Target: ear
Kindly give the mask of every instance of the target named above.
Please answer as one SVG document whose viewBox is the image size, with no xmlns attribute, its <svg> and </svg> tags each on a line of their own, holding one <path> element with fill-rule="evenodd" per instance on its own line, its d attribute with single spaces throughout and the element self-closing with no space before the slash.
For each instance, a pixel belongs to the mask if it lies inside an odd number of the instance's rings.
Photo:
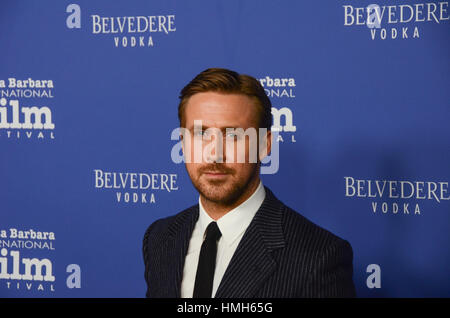
<svg viewBox="0 0 450 318">
<path fill-rule="evenodd" d="M 181 145 L 183 154 L 184 156 L 185 150 L 185 142 L 183 137 L 183 133 L 181 132 L 180 133 L 180 137 Z M 183 130 L 179 130 L 181 131 Z"/>
<path fill-rule="evenodd" d="M 272 138 L 271 130 L 267 130 L 265 134 L 260 142 L 261 146 L 259 152 L 259 160 L 261 161 L 271 152 Z"/>
<path fill-rule="evenodd" d="M 191 139 L 190 133 L 188 129 L 184 127 L 180 127 L 180 132 L 179 136 L 181 143 L 181 149 L 184 157 L 186 154 L 186 150 L 189 150 Z"/>
</svg>

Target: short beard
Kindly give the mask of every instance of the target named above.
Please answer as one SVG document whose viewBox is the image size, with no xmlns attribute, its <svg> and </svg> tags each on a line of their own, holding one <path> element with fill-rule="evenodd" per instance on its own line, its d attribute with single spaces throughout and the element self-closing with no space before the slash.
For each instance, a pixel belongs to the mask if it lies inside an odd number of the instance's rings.
<svg viewBox="0 0 450 318">
<path fill-rule="evenodd" d="M 258 164 L 247 180 L 237 180 L 233 183 L 221 186 L 222 182 L 218 181 L 216 185 L 214 180 L 208 182 L 200 182 L 199 179 L 203 172 L 204 171 L 217 171 L 226 172 L 234 175 L 234 171 L 229 169 L 224 169 L 224 167 L 219 164 L 212 164 L 198 170 L 199 176 L 195 181 L 191 178 L 193 184 L 202 197 L 216 204 L 223 206 L 228 206 L 232 205 L 241 198 L 255 177 L 258 173 L 259 169 Z"/>
</svg>

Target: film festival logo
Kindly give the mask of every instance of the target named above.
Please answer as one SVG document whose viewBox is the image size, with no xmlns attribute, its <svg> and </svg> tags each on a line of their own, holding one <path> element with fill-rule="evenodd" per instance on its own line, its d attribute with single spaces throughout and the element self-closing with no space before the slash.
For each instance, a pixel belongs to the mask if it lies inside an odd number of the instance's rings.
<svg viewBox="0 0 450 318">
<path fill-rule="evenodd" d="M 291 107 L 283 105 L 284 106 L 272 107 L 271 111 L 273 118 L 273 124 L 271 128 L 271 132 L 276 132 L 277 134 L 273 140 L 278 143 L 288 141 L 294 143 L 296 142 L 294 133 L 297 131 L 296 127 L 293 123 L 293 113 Z M 259 79 L 259 81 L 263 87 L 267 96 L 272 99 L 273 103 L 277 103 L 281 101 L 286 103 L 286 100 L 293 101 L 295 98 L 295 86 L 296 88 L 295 78 L 290 77 L 276 78 L 267 75 L 264 77 Z M 284 119 L 284 125 L 282 125 L 282 119 Z"/>
<path fill-rule="evenodd" d="M 22 230 L 15 228 L 0 229 L 0 289 L 12 291 L 14 290 L 23 291 L 32 291 L 53 293 L 55 289 L 56 278 L 54 272 L 54 259 L 52 255 L 56 249 L 55 246 L 56 237 L 54 232 L 39 231 L 34 229 Z M 66 272 L 69 274 L 66 280 L 66 286 L 71 289 L 81 287 L 81 271 L 79 265 L 75 264 L 71 264 L 66 267 Z M 33 255 L 40 254 L 44 257 L 28 257 L 31 251 Z"/>
<path fill-rule="evenodd" d="M 349 176 L 344 178 L 345 182 L 345 197 L 371 201 L 369 209 L 375 214 L 412 215 L 422 215 L 423 210 L 420 203 L 426 200 L 439 204 L 450 200 L 450 194 L 448 191 L 449 182 L 419 181 L 397 180 L 372 180 L 358 179 Z"/>
<path fill-rule="evenodd" d="M 351 5 L 343 5 L 344 15 L 344 26 L 348 27 L 361 26 L 366 26 L 369 30 L 371 40 L 380 39 L 380 40 L 393 39 L 418 39 L 421 35 L 420 25 L 426 23 L 441 24 L 450 19 L 448 5 L 448 1 L 445 2 L 436 2 L 409 4 L 381 5 L 375 4 L 371 4 L 366 7 L 355 7 Z"/>
<path fill-rule="evenodd" d="M 91 31 L 93 35 L 111 37 L 115 48 L 124 48 L 129 47 L 134 48 L 155 47 L 154 36 L 157 34 L 168 35 L 176 31 L 175 20 L 175 15 L 150 15 L 128 16 L 102 16 L 98 14 L 91 14 L 90 21 Z M 69 4 L 66 8 L 67 17 L 66 22 L 67 29 L 80 29 L 82 24 L 81 17 L 81 7 L 77 4 Z"/>
<path fill-rule="evenodd" d="M 54 83 L 52 80 L 18 79 L 13 77 L 5 79 L 0 79 L 0 138 L 13 139 L 46 139 L 50 140 L 55 139 L 54 131 L 55 127 L 52 111 L 48 104 L 54 97 Z M 47 102 L 42 102 L 45 98 Z"/>
</svg>

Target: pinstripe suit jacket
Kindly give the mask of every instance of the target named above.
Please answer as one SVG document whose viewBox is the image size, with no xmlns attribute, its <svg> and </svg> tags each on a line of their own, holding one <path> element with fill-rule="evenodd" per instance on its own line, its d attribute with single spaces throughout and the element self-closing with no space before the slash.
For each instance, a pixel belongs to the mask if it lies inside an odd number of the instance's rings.
<svg viewBox="0 0 450 318">
<path fill-rule="evenodd" d="M 216 293 L 216 298 L 250 298 L 254 297 L 271 298 L 316 297 L 352 297 L 356 295 L 352 277 L 353 271 L 352 263 L 353 253 L 350 244 L 311 222 L 279 201 L 267 187 L 266 198 L 247 229 L 228 266 Z M 146 231 L 143 242 L 143 254 L 145 266 L 145 277 L 147 284 L 147 297 L 169 298 L 180 297 L 180 292 L 185 256 L 187 252 L 191 235 L 199 214 L 198 204 L 173 216 L 155 221 Z"/>
</svg>

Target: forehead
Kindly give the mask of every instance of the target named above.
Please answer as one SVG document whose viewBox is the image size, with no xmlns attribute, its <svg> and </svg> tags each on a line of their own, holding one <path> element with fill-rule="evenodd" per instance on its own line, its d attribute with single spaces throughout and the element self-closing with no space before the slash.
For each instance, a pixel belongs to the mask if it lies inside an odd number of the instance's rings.
<svg viewBox="0 0 450 318">
<path fill-rule="evenodd" d="M 202 120 L 203 126 L 220 128 L 229 127 L 240 127 L 244 128 L 257 126 L 259 116 L 255 102 L 252 98 L 242 94 L 226 94 L 214 92 L 204 92 L 192 95 L 189 99 L 186 105 L 185 110 L 186 127 L 189 128 L 194 125 L 194 120 Z"/>
</svg>

